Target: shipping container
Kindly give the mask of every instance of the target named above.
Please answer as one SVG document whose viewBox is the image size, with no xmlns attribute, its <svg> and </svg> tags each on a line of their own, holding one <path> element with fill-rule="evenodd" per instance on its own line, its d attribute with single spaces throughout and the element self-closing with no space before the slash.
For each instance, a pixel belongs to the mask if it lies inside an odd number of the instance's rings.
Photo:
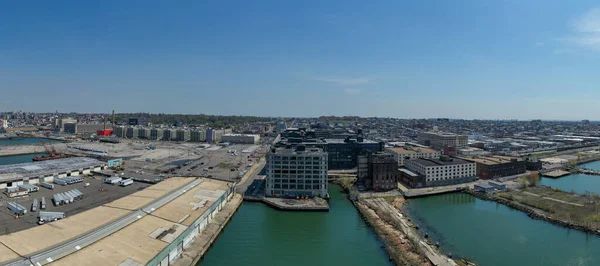
<svg viewBox="0 0 600 266">
<path fill-rule="evenodd" d="M 39 187 L 29 184 L 21 184 L 23 185 L 18 185 L 18 188 L 21 190 L 26 190 L 31 193 L 32 192 L 37 192 L 39 189 Z"/>
<path fill-rule="evenodd" d="M 62 200 L 59 194 L 54 194 L 53 197 L 53 201 L 55 206 L 57 206 L 61 205 L 62 201 Z"/>
<path fill-rule="evenodd" d="M 66 193 L 62 193 L 63 198 L 64 198 L 66 203 L 69 204 L 67 203 L 72 203 L 74 201 L 72 197 Z"/>
<path fill-rule="evenodd" d="M 125 179 L 127 180 L 123 180 L 119 182 L 119 185 L 125 187 L 123 186 L 127 186 L 133 184 L 133 180 L 131 179 Z"/>
<path fill-rule="evenodd" d="M 65 217 L 65 213 L 63 212 L 52 212 L 40 211 L 38 217 L 40 222 L 44 222 L 55 221 L 61 219 L 62 219 Z"/>
<path fill-rule="evenodd" d="M 119 183 L 122 179 L 121 177 L 108 177 L 110 178 L 106 178 L 105 177 L 104 182 L 110 184 L 115 184 Z"/>
<path fill-rule="evenodd" d="M 34 199 L 32 203 L 31 211 L 34 212 L 36 212 L 38 207 L 38 200 L 36 199 Z"/>
<path fill-rule="evenodd" d="M 44 187 L 48 189 L 54 189 L 54 185 L 49 183 L 43 182 L 42 182 L 39 184 L 43 187 Z"/>
<path fill-rule="evenodd" d="M 55 184 L 64 186 L 68 184 L 67 183 L 66 180 L 60 179 L 54 179 L 54 182 Z"/>
<path fill-rule="evenodd" d="M 29 191 L 25 189 L 21 189 L 17 187 L 7 187 L 4 192 L 7 196 L 11 198 L 21 196 L 27 195 L 29 192 Z"/>
<path fill-rule="evenodd" d="M 17 203 L 13 202 L 9 202 L 8 205 L 7 204 L 9 210 L 10 210 L 17 215 L 23 215 L 27 213 L 27 209 L 21 205 Z"/>
</svg>

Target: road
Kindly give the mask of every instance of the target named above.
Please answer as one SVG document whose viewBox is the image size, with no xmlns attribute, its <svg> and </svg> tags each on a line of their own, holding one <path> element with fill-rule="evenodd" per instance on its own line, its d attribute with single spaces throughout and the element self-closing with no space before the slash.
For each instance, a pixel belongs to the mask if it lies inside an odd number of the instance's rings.
<svg viewBox="0 0 600 266">
<path fill-rule="evenodd" d="M 202 179 L 196 179 L 190 183 L 152 202 L 145 206 L 140 210 L 135 211 L 113 222 L 104 225 L 90 232 L 68 241 L 60 244 L 37 252 L 30 255 L 30 257 L 22 258 L 3 264 L 7 266 L 28 266 L 35 265 L 39 266 L 44 265 L 73 253 L 100 240 L 105 237 L 118 231 L 139 219 L 147 215 L 151 212 L 161 207 L 202 182 Z"/>
<path fill-rule="evenodd" d="M 241 181 L 236 187 L 236 192 L 239 193 L 243 195 L 247 189 L 250 184 L 252 184 L 253 181 L 259 177 L 259 174 L 264 167 L 265 166 L 266 160 L 265 159 L 261 159 L 256 169 L 252 174 Z"/>
</svg>

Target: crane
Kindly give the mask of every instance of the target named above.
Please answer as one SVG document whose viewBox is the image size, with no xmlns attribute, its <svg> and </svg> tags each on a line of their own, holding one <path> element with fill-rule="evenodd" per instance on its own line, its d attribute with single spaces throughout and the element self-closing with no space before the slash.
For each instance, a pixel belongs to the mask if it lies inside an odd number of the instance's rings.
<svg viewBox="0 0 600 266">
<path fill-rule="evenodd" d="M 43 139 L 39 137 L 37 137 L 47 153 L 50 155 L 48 156 L 37 156 L 33 158 L 32 157 L 32 161 L 42 161 L 56 159 L 64 158 L 68 157 L 64 154 L 59 154 L 55 149 L 53 146 L 48 147 Z"/>
</svg>

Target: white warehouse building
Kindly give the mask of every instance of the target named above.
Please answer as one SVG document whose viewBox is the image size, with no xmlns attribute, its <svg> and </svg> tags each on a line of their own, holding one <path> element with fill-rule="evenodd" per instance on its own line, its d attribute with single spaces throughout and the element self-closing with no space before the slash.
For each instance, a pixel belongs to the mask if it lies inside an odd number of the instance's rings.
<svg viewBox="0 0 600 266">
<path fill-rule="evenodd" d="M 450 181 L 456 179 L 468 178 L 476 176 L 476 163 L 449 157 L 443 156 L 438 159 L 420 159 L 406 160 L 405 163 L 406 168 L 425 177 L 425 182 L 442 181 Z"/>
<path fill-rule="evenodd" d="M 72 176 L 76 176 L 88 174 L 92 171 L 99 171 L 107 168 L 107 163 L 95 159 L 84 157 L 74 157 L 27 163 L 4 165 L 0 165 L 0 189 L 26 184 L 37 184 L 40 182 L 52 182 L 56 178 L 63 178 Z"/>
<path fill-rule="evenodd" d="M 259 141 L 260 137 L 259 135 L 251 134 L 226 134 L 221 137 L 221 142 L 225 142 L 237 144 L 257 144 Z"/>
</svg>

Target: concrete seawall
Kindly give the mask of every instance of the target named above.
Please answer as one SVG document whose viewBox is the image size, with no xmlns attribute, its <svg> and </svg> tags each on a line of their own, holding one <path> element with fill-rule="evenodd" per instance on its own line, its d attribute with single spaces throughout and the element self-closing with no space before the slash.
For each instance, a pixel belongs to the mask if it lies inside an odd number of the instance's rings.
<svg viewBox="0 0 600 266">
<path fill-rule="evenodd" d="M 229 203 L 225 205 L 222 211 L 217 214 L 211 222 L 207 225 L 206 229 L 202 231 L 190 245 L 172 265 L 179 266 L 192 266 L 197 264 L 201 260 L 228 223 L 238 209 L 241 205 L 243 200 L 241 194 L 235 194 Z"/>
</svg>

